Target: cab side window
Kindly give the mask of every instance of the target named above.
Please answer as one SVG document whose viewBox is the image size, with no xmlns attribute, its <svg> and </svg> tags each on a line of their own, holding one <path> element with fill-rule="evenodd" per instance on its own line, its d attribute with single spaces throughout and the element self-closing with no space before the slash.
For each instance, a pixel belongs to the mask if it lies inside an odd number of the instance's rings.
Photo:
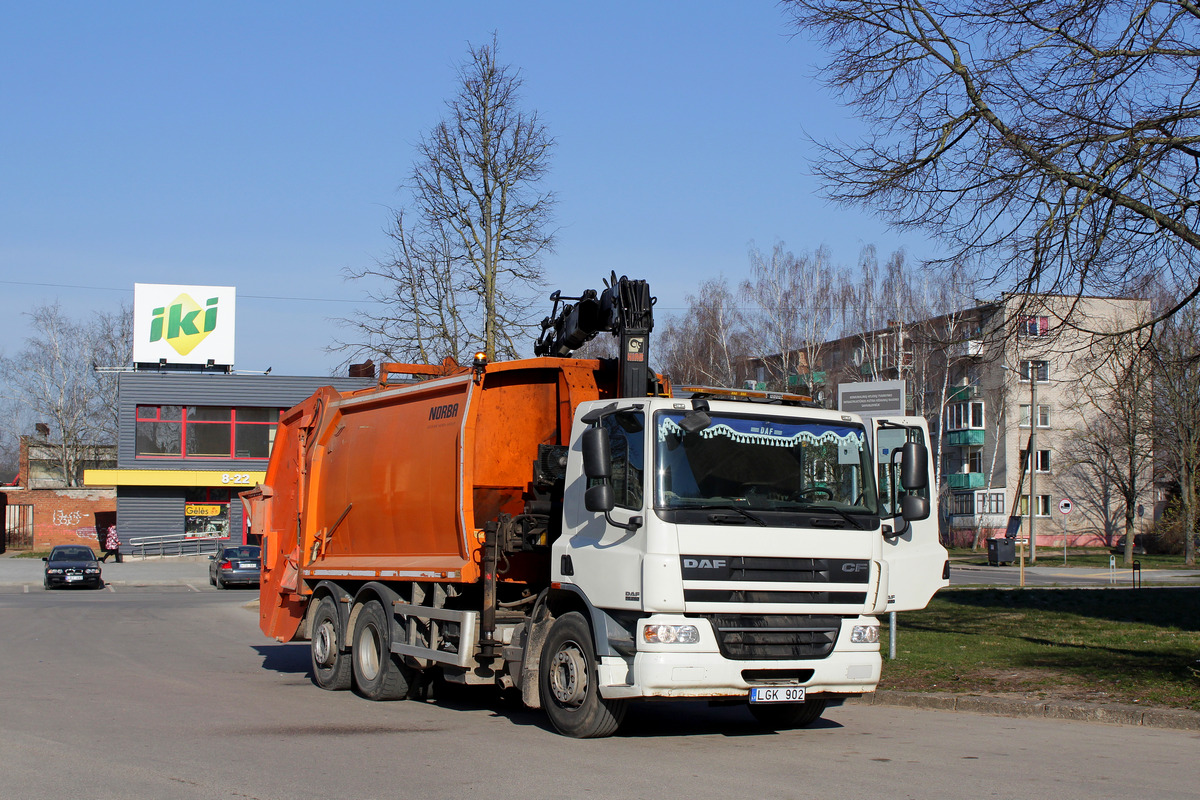
<svg viewBox="0 0 1200 800">
<path fill-rule="evenodd" d="M 604 417 L 600 423 L 608 430 L 612 460 L 612 481 L 616 505 L 627 509 L 640 510 L 643 504 L 644 456 L 644 414 L 639 411 L 621 411 Z"/>
</svg>

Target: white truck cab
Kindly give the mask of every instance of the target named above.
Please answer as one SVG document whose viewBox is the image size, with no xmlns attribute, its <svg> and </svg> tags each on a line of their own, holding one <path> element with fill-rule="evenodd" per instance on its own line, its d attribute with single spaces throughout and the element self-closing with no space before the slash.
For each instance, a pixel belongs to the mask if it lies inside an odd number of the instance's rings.
<svg viewBox="0 0 1200 800">
<path fill-rule="evenodd" d="M 552 585 L 586 602 L 597 656 L 599 703 L 635 697 L 746 698 L 760 720 L 790 724 L 814 721 L 829 701 L 873 691 L 881 675 L 878 613 L 923 608 L 938 588 L 948 584 L 946 550 L 939 544 L 925 422 L 918 418 L 864 420 L 856 415 L 796 405 L 650 397 L 585 403 L 576 410 L 565 481 L 562 534 L 552 546 Z"/>
</svg>

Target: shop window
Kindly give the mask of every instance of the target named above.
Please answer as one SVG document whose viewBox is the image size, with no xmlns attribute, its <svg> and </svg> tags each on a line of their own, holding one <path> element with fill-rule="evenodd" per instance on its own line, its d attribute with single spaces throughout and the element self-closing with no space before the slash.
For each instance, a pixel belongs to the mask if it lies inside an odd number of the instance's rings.
<svg viewBox="0 0 1200 800">
<path fill-rule="evenodd" d="M 231 494 L 229 490 L 205 487 L 188 489 L 185 495 L 184 524 L 186 538 L 229 538 L 230 524 L 230 504 Z"/>
<path fill-rule="evenodd" d="M 143 457 L 207 458 L 237 459 L 241 458 L 264 459 L 269 457 L 279 413 L 278 409 L 201 406 L 138 406 L 136 412 L 136 456 Z"/>
</svg>

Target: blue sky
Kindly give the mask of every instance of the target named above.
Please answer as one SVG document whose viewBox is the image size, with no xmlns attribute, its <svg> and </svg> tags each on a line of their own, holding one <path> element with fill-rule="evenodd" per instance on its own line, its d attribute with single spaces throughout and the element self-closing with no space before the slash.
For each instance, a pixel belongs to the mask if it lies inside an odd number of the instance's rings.
<svg viewBox="0 0 1200 800">
<path fill-rule="evenodd" d="M 233 285 L 238 291 L 237 369 L 273 369 L 278 374 L 327 374 L 341 359 L 322 350 L 338 330 L 332 318 L 351 314 L 365 287 L 342 280 L 342 268 L 369 263 L 387 251 L 388 209 L 404 202 L 398 188 L 411 168 L 416 140 L 442 117 L 468 46 L 499 35 L 501 59 L 522 71 L 524 106 L 537 111 L 558 143 L 547 185 L 557 193 L 558 248 L 544 262 L 548 285 L 570 294 L 599 283 L 611 271 L 649 280 L 661 314 L 677 311 L 702 279 L 723 275 L 735 281 L 745 272 L 751 242 L 767 250 L 778 239 L 797 252 L 828 244 L 837 261 L 852 265 L 864 243 L 885 254 L 904 245 L 914 259 L 933 254 L 928 241 L 901 237 L 868 212 L 828 205 L 817 196 L 805 135 L 852 138 L 859 129 L 848 110 L 813 80 L 821 54 L 805 39 L 791 37 L 779 10 L 772 2 L 401 2 L 48 2 L 8 5 L 0 18 L 0 345 L 11 356 L 29 332 L 21 311 L 56 300 L 75 316 L 130 300 L 134 282 Z"/>
</svg>

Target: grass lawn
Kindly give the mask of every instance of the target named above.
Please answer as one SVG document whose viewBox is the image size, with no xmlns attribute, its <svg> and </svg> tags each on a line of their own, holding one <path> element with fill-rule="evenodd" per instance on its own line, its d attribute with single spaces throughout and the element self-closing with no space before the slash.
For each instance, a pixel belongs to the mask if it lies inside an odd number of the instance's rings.
<svg viewBox="0 0 1200 800">
<path fill-rule="evenodd" d="M 881 646 L 885 659 L 880 689 L 1016 695 L 1037 699 L 1052 698 L 1130 703 L 1200 710 L 1200 587 L 1138 589 L 965 589 L 941 591 L 925 610 L 897 614 L 897 659 L 888 662 L 887 628 Z"/>
</svg>

